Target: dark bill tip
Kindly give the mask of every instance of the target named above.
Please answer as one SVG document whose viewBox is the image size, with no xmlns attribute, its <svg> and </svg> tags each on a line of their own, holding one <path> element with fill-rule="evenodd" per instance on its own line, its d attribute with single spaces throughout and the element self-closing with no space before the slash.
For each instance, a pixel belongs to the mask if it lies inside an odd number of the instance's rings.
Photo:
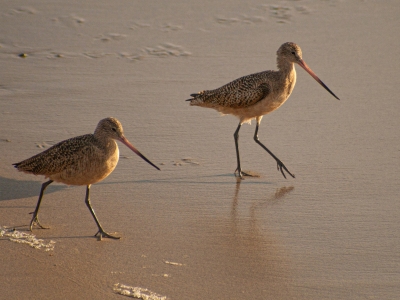
<svg viewBox="0 0 400 300">
<path fill-rule="evenodd" d="M 312 70 L 308 66 L 303 60 L 300 60 L 298 63 L 301 67 L 309 73 L 318 83 L 322 86 L 333 96 L 337 99 L 340 100 L 330 89 L 326 86 Z"/>
</svg>

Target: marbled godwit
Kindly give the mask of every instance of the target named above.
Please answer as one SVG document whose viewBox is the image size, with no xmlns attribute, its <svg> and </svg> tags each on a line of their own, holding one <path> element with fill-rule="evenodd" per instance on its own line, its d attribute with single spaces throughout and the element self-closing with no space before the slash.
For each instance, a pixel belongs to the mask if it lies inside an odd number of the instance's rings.
<svg viewBox="0 0 400 300">
<path fill-rule="evenodd" d="M 33 217 L 30 223 L 30 231 L 35 223 L 42 228 L 46 228 L 41 225 L 38 218 L 39 207 L 45 190 L 53 181 L 60 182 L 69 185 L 87 185 L 85 202 L 91 213 L 98 227 L 98 231 L 95 236 L 99 235 L 100 240 L 104 237 L 119 239 L 119 238 L 106 233 L 99 222 L 94 211 L 91 206 L 89 194 L 91 185 L 105 179 L 115 168 L 119 159 L 119 151 L 118 146 L 115 140 L 122 142 L 139 156 L 158 170 L 160 169 L 139 152 L 125 137 L 121 123 L 116 118 L 105 118 L 99 122 L 95 130 L 94 134 L 88 134 L 65 140 L 38 154 L 21 162 L 13 164 L 19 171 L 36 175 L 43 175 L 50 180 L 42 184 L 41 190 L 35 211 L 33 213 Z"/>
<path fill-rule="evenodd" d="M 237 159 L 237 168 L 235 172 L 241 179 L 243 175 L 252 176 L 242 171 L 240 161 L 238 143 L 239 135 L 239 131 L 243 123 L 251 123 L 251 119 L 256 119 L 256 127 L 254 137 L 255 142 L 257 143 L 273 157 L 277 163 L 277 168 L 282 174 L 286 178 L 284 170 L 294 178 L 295 177 L 277 157 L 266 147 L 258 140 L 258 131 L 262 116 L 269 113 L 280 107 L 289 97 L 295 85 L 296 79 L 296 72 L 293 64 L 296 63 L 304 69 L 331 94 L 337 99 L 339 99 L 317 76 L 307 65 L 302 58 L 302 52 L 299 46 L 291 42 L 287 42 L 280 46 L 277 52 L 277 63 L 278 71 L 265 71 L 245 76 L 237 79 L 219 88 L 212 90 L 205 90 L 198 93 L 191 94 L 192 98 L 185 101 L 190 101 L 190 105 L 212 108 L 223 114 L 231 114 L 237 116 L 240 120 L 239 124 L 234 134 Z"/>
</svg>

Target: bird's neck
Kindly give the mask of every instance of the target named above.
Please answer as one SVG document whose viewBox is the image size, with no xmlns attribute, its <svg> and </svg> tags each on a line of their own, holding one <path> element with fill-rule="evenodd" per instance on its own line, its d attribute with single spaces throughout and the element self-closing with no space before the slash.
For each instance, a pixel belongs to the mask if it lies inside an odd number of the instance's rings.
<svg viewBox="0 0 400 300">
<path fill-rule="evenodd" d="M 280 73 L 285 77 L 290 77 L 292 72 L 295 72 L 294 65 L 294 63 L 288 61 L 283 59 L 279 59 L 279 57 L 278 56 L 277 62 L 277 66 Z"/>
<path fill-rule="evenodd" d="M 115 140 L 104 134 L 100 131 L 95 131 L 94 136 L 94 137 L 99 145 L 101 145 L 102 148 L 108 148 L 112 149 L 116 147 L 117 145 L 115 141 Z"/>
</svg>

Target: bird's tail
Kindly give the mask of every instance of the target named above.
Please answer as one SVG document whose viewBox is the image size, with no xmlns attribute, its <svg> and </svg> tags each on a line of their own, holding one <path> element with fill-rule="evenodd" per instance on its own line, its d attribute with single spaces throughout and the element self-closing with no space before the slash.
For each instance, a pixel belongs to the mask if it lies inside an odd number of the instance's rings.
<svg viewBox="0 0 400 300">
<path fill-rule="evenodd" d="M 43 152 L 32 157 L 20 162 L 11 164 L 17 169 L 17 170 L 25 173 L 34 174 L 36 175 L 41 174 L 42 165 L 47 165 L 43 163 L 42 164 L 38 163 L 38 158 L 40 158 Z"/>
<path fill-rule="evenodd" d="M 193 98 L 191 98 L 184 101 L 190 101 L 190 105 L 198 105 L 202 103 L 203 103 L 203 96 L 202 98 L 203 92 L 198 92 L 200 93 L 193 93 L 189 95 Z"/>
<path fill-rule="evenodd" d="M 19 171 L 26 172 L 26 173 L 30 173 L 34 170 L 32 170 L 32 166 L 31 165 L 26 163 L 26 161 L 21 161 L 23 162 L 15 163 L 11 164 Z"/>
</svg>

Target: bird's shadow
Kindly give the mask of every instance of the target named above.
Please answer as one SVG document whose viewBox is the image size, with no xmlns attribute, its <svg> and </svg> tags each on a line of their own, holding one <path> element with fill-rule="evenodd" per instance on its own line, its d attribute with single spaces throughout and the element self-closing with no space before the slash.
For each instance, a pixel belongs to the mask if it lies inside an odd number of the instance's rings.
<svg viewBox="0 0 400 300">
<path fill-rule="evenodd" d="M 39 195 L 42 183 L 44 182 L 29 180 L 19 180 L 2 177 L 0 175 L 0 201 L 5 200 L 15 200 L 37 196 Z M 159 182 L 160 183 L 195 184 L 193 183 L 202 184 L 233 184 L 230 181 L 218 180 L 218 178 L 225 178 L 230 177 L 235 178 L 233 174 L 223 174 L 200 176 L 176 178 L 164 178 L 149 180 L 144 179 L 140 180 L 130 180 L 114 182 L 112 181 L 99 183 L 100 185 L 104 184 L 127 183 L 146 183 L 150 182 L 155 183 Z M 46 190 L 46 194 L 57 192 L 68 188 L 68 186 L 62 184 L 58 185 L 50 185 Z M 268 182 L 257 180 L 244 180 L 244 184 L 269 184 L 272 182 Z"/>
<path fill-rule="evenodd" d="M 38 196 L 41 188 L 42 183 L 37 181 L 32 181 L 9 179 L 11 178 L 0 177 L 0 201 L 5 200 L 14 200 L 31 197 Z M 46 190 L 46 194 L 51 193 L 62 190 L 68 187 L 64 185 L 50 185 Z"/>
<path fill-rule="evenodd" d="M 259 185 L 266 185 L 273 184 L 273 181 L 265 181 L 262 176 L 250 177 L 245 178 L 247 179 L 241 179 L 237 177 L 231 173 L 223 173 L 225 174 L 205 175 L 201 176 L 193 175 L 195 176 L 176 177 L 170 178 L 172 177 L 153 179 L 143 179 L 133 180 L 115 181 L 101 182 L 97 185 L 106 185 L 120 183 L 157 183 L 180 184 L 178 185 L 187 184 L 197 184 L 202 185 L 206 184 L 225 185 L 230 185 L 238 181 L 242 181 L 244 185 L 248 184 Z M 225 178 L 232 178 L 232 181 L 226 181 Z"/>
</svg>

